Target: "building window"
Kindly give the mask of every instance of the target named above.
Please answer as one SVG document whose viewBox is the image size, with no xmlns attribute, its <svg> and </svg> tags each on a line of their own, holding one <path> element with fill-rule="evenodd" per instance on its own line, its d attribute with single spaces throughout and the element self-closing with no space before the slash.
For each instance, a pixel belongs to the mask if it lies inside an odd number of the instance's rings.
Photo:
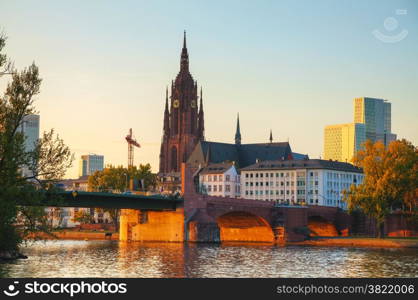
<svg viewBox="0 0 418 300">
<path fill-rule="evenodd" d="M 208 192 L 211 192 L 212 190 L 212 186 L 210 185 L 208 185 Z"/>
<path fill-rule="evenodd" d="M 222 175 L 219 175 L 219 181 L 222 181 Z"/>
<path fill-rule="evenodd" d="M 226 185 L 225 186 L 225 192 L 230 192 L 230 185 L 228 184 Z"/>
<path fill-rule="evenodd" d="M 208 180 L 209 182 L 212 181 L 212 176 L 210 175 L 208 175 Z"/>
<path fill-rule="evenodd" d="M 222 185 L 219 185 L 219 192 L 222 192 Z"/>
<path fill-rule="evenodd" d="M 216 192 L 217 192 L 217 185 L 214 185 L 213 187 L 213 191 Z"/>
<path fill-rule="evenodd" d="M 228 183 L 230 180 L 230 175 L 226 175 L 225 178 L 225 179 Z"/>
<path fill-rule="evenodd" d="M 214 175 L 214 180 L 216 183 L 217 179 L 217 175 Z"/>
<path fill-rule="evenodd" d="M 250 174 L 246 173 L 245 176 L 246 178 L 250 177 L 248 175 Z"/>
</svg>

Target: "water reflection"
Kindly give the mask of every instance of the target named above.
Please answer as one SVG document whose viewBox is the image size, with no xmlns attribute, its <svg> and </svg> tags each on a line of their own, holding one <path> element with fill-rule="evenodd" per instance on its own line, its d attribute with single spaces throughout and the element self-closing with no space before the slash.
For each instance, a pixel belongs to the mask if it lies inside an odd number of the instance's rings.
<svg viewBox="0 0 418 300">
<path fill-rule="evenodd" d="M 184 277 L 418 277 L 418 256 L 415 249 L 381 249 L 359 248 L 309 247 L 294 246 L 282 247 L 272 245 L 236 244 L 220 244 L 146 243 L 128 243 L 113 241 L 48 241 L 46 242 L 37 242 L 26 247 L 23 252 L 28 255 L 30 259 L 0 264 L 0 277 L 161 277 L 165 278 Z"/>
</svg>

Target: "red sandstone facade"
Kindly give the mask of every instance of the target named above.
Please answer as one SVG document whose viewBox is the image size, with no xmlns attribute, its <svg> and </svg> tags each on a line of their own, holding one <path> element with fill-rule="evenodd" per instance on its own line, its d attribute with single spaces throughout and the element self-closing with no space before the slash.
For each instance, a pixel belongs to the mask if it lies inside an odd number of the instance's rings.
<svg viewBox="0 0 418 300">
<path fill-rule="evenodd" d="M 200 90 L 200 103 L 198 107 L 198 90 L 197 83 L 193 78 L 189 71 L 189 59 L 186 44 L 186 36 L 184 35 L 183 49 L 181 53 L 180 70 L 175 80 L 172 82 L 169 97 L 167 88 L 164 116 L 163 134 L 160 153 L 160 165 L 159 169 L 160 177 L 164 177 L 167 173 L 180 173 L 181 163 L 186 162 L 198 142 L 204 139 L 204 118 L 202 98 L 202 90 Z"/>
</svg>

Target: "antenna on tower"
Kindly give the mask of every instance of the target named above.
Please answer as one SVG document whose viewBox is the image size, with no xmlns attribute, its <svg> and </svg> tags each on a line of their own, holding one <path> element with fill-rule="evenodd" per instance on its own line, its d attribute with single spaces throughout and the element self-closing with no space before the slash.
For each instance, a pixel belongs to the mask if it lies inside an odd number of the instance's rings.
<svg viewBox="0 0 418 300">
<path fill-rule="evenodd" d="M 140 145 L 133 136 L 132 128 L 130 128 L 129 131 L 129 133 L 125 138 L 128 144 L 128 168 L 133 167 L 134 157 L 134 147 L 136 147 L 140 148 Z"/>
</svg>

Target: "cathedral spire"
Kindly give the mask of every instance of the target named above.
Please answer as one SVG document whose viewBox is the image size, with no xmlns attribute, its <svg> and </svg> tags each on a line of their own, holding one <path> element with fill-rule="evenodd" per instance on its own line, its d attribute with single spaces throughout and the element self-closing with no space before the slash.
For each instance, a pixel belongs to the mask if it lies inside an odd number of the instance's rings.
<svg viewBox="0 0 418 300">
<path fill-rule="evenodd" d="M 188 73 L 189 67 L 189 60 L 187 48 L 186 43 L 186 31 L 184 31 L 183 48 L 182 47 L 181 58 L 181 71 L 187 71 Z"/>
<path fill-rule="evenodd" d="M 168 85 L 166 88 L 166 98 L 165 107 L 165 111 L 168 111 Z"/>
<path fill-rule="evenodd" d="M 202 92 L 202 88 L 201 86 L 200 93 L 200 111 L 204 112 L 203 111 L 203 101 Z"/>
<path fill-rule="evenodd" d="M 235 143 L 236 145 L 240 145 L 241 143 L 241 138 L 240 127 L 239 118 L 239 114 L 238 112 L 237 119 L 237 123 L 235 137 Z"/>
<path fill-rule="evenodd" d="M 168 85 L 166 88 L 166 99 L 165 103 L 164 120 L 164 135 L 167 136 L 169 135 L 169 116 L 168 99 Z"/>
<path fill-rule="evenodd" d="M 202 88 L 201 86 L 200 93 L 200 101 L 198 117 L 198 135 L 199 140 L 204 140 L 204 118 L 203 103 Z"/>
</svg>

